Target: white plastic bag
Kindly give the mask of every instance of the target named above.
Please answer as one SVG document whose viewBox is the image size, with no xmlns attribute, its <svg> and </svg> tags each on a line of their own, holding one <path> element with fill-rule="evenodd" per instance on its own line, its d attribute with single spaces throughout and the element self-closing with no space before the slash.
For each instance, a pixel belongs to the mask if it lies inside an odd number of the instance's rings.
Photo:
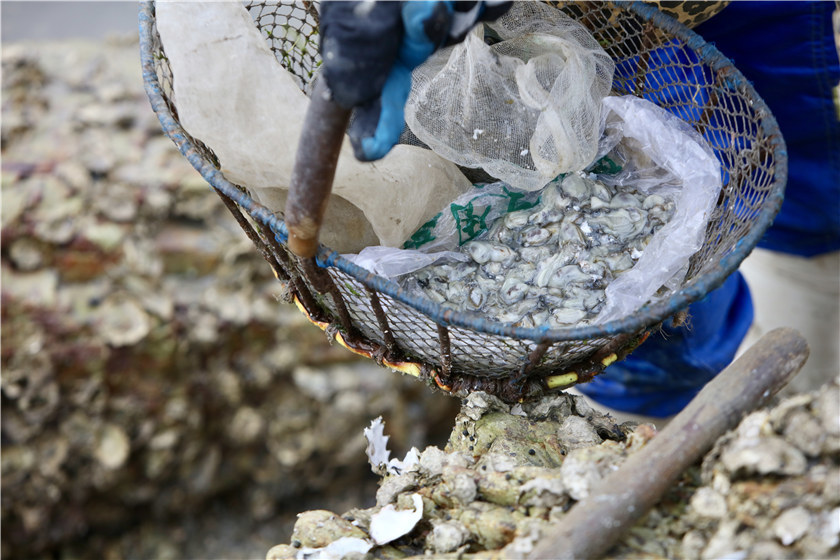
<svg viewBox="0 0 840 560">
<path fill-rule="evenodd" d="M 599 154 L 607 157 L 590 167 L 596 169 L 607 167 L 609 171 L 595 173 L 597 180 L 648 195 L 657 194 L 674 203 L 675 209 L 672 219 L 654 235 L 634 267 L 613 280 L 606 289 L 605 306 L 591 323 L 602 323 L 630 315 L 651 299 L 662 286 L 674 291 L 682 285 L 690 257 L 702 247 L 706 226 L 721 189 L 720 166 L 711 149 L 697 132 L 678 118 L 650 102 L 632 96 L 608 98 L 604 100 L 604 133 Z M 418 249 L 372 248 L 357 264 L 390 278 L 396 278 L 433 264 L 464 261 L 462 253 L 452 252 L 466 241 L 483 238 L 494 222 L 509 212 L 535 206 L 541 193 L 518 191 L 501 182 L 475 187 L 452 202 L 410 238 L 407 244 Z"/>
<path fill-rule="evenodd" d="M 483 238 L 493 224 L 507 213 L 531 208 L 538 203 L 541 191 L 522 191 L 514 188 L 503 182 L 475 184 L 472 188 L 447 205 L 444 209 L 427 222 L 405 242 L 404 247 L 430 253 L 441 251 L 454 251 L 469 241 Z"/>
<path fill-rule="evenodd" d="M 655 234 L 634 267 L 617 278 L 606 289 L 606 304 L 594 322 L 601 323 L 629 316 L 643 305 L 663 286 L 674 292 L 683 284 L 690 257 L 703 246 L 706 226 L 717 201 L 722 184 L 719 163 L 712 150 L 699 134 L 685 122 L 654 104 L 633 96 L 604 98 L 605 118 L 604 150 L 610 149 L 610 155 L 624 164 L 618 174 L 598 174 L 598 179 L 606 183 L 634 189 L 647 194 L 657 194 L 674 202 L 676 207 L 673 218 Z"/>
<path fill-rule="evenodd" d="M 443 251 L 431 253 L 410 249 L 402 249 L 383 246 L 372 246 L 365 248 L 357 254 L 344 254 L 343 257 L 368 271 L 387 278 L 395 278 L 415 271 L 425 267 L 443 262 L 465 262 L 470 259 L 466 254 L 453 251 Z"/>
<path fill-rule="evenodd" d="M 162 1 L 156 5 L 156 23 L 174 77 L 174 98 L 180 122 L 187 132 L 210 147 L 219 159 L 222 171 L 227 179 L 248 189 L 255 199 L 277 212 L 283 212 L 297 146 L 309 100 L 298 87 L 292 75 L 279 64 L 244 6 L 237 2 L 208 2 Z M 387 157 L 374 163 L 362 163 L 355 160 L 349 141 L 345 137 L 321 234 L 323 243 L 339 251 L 357 251 L 373 243 L 398 247 L 448 201 L 469 189 L 471 184 L 454 164 L 425 149 L 404 145 L 396 146 Z"/>
<path fill-rule="evenodd" d="M 483 238 L 494 222 L 509 212 L 530 208 L 538 202 L 540 192 L 519 191 L 502 182 L 486 184 L 477 184 L 450 203 L 427 222 L 406 241 L 403 249 L 377 246 L 364 248 L 358 255 L 348 254 L 344 257 L 367 270 L 389 278 L 397 278 L 433 264 L 467 262 L 470 257 L 456 250 L 468 241 Z"/>
</svg>

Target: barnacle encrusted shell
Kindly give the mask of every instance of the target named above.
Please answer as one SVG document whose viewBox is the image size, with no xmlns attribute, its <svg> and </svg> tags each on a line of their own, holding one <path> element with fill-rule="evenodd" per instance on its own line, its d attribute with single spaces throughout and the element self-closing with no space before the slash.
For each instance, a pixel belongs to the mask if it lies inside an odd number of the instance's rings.
<svg viewBox="0 0 840 560">
<path fill-rule="evenodd" d="M 333 523 L 319 526 L 308 521 L 320 511 L 300 515 L 295 535 L 308 531 L 305 542 L 325 545 L 329 539 L 355 537 L 368 531 L 371 517 L 390 503 L 404 510 L 411 494 L 424 495 L 423 528 L 372 552 L 378 558 L 421 559 L 444 554 L 469 560 L 527 557 L 537 540 L 544 537 L 575 503 L 589 496 L 602 479 L 656 435 L 652 425 L 618 424 L 581 398 L 568 394 L 550 395 L 532 403 L 510 406 L 485 393 L 475 392 L 465 399 L 445 450 L 430 446 L 419 454 L 419 463 L 398 475 L 389 474 L 381 481 L 375 507 L 352 510 L 344 515 L 346 529 L 336 536 Z M 836 380 L 815 393 L 794 395 L 771 408 L 760 409 L 743 419 L 738 428 L 720 437 L 701 465 L 690 468 L 658 504 L 625 533 L 604 558 L 718 558 L 736 556 L 751 558 L 836 558 L 840 549 L 840 469 L 836 463 L 840 444 L 840 388 Z M 285 557 L 306 558 L 301 548 L 281 544 Z M 789 465 L 784 458 L 804 456 Z"/>
</svg>

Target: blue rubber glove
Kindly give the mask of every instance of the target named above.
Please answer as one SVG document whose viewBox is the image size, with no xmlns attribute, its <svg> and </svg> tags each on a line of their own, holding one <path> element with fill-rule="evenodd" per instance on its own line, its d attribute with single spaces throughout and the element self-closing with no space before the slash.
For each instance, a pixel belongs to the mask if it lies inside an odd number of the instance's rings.
<svg viewBox="0 0 840 560">
<path fill-rule="evenodd" d="M 429 1 L 425 2 L 324 2 L 320 17 L 323 74 L 334 101 L 346 108 L 355 108 L 348 132 L 356 158 L 362 161 L 372 161 L 384 157 L 398 141 L 404 127 L 404 107 L 410 91 L 412 70 L 422 63 L 440 47 L 462 40 L 477 21 L 495 19 L 507 11 L 512 3 L 495 1 L 473 2 Z"/>
</svg>

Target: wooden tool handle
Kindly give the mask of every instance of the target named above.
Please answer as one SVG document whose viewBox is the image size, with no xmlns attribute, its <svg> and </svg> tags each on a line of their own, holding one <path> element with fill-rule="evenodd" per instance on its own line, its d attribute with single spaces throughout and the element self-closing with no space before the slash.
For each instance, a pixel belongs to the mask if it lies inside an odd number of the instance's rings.
<svg viewBox="0 0 840 560">
<path fill-rule="evenodd" d="M 285 218 L 289 233 L 288 246 L 293 253 L 304 258 L 314 257 L 318 247 L 318 236 L 334 179 L 336 167 L 350 112 L 330 100 L 329 92 L 322 78 L 316 82 L 306 115 L 298 147 L 285 209 Z"/>
<path fill-rule="evenodd" d="M 530 558 L 598 558 L 608 551 L 618 538 L 649 510 L 685 470 L 706 453 L 723 433 L 735 427 L 746 414 L 765 403 L 777 392 L 802 368 L 809 354 L 808 344 L 796 330 L 782 328 L 774 330 L 765 335 L 743 355 L 712 380 L 670 423 L 643 448 L 631 456 L 615 471 L 601 482 L 596 491 L 573 506 L 531 553 Z"/>
</svg>

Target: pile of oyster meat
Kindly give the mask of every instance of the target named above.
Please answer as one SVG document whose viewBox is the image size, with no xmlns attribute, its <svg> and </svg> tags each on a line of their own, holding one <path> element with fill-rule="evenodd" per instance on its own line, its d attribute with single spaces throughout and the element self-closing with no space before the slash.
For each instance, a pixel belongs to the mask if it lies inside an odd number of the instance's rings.
<svg viewBox="0 0 840 560">
<path fill-rule="evenodd" d="M 530 328 L 547 325 L 554 328 L 591 323 L 605 305 L 605 290 L 611 281 L 635 265 L 654 234 L 673 218 L 675 203 L 656 194 L 646 195 L 635 191 L 615 188 L 594 179 L 594 175 L 582 173 L 568 175 L 551 183 L 544 189 L 536 206 L 506 214 L 490 227 L 487 235 L 467 243 L 461 248 L 471 258 L 467 263 L 437 264 L 421 269 L 406 281 L 408 288 L 420 292 L 434 301 L 461 311 L 476 311 L 502 322 Z"/>
</svg>

